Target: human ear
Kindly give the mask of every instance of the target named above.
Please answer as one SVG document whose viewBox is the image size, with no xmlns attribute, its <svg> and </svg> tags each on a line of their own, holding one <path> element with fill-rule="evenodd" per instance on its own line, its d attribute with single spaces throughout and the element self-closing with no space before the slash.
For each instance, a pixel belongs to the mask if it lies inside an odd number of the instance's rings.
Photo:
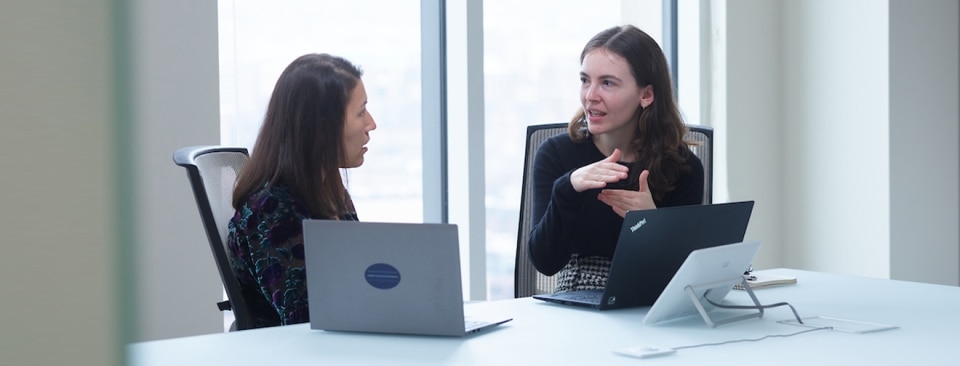
<svg viewBox="0 0 960 366">
<path fill-rule="evenodd" d="M 655 97 L 652 85 L 647 85 L 641 89 L 640 98 L 640 104 L 641 108 L 646 108 L 652 104 L 655 98 Z"/>
</svg>

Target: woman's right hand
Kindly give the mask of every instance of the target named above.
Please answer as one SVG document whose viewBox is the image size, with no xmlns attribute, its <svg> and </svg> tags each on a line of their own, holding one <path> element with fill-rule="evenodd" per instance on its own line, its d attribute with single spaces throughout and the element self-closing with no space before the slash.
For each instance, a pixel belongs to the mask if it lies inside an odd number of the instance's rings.
<svg viewBox="0 0 960 366">
<path fill-rule="evenodd" d="M 619 149 L 615 149 L 611 155 L 604 159 L 594 163 L 582 167 L 576 170 L 571 174 L 570 180 L 573 187 L 578 193 L 590 189 L 604 188 L 608 183 L 614 183 L 626 178 L 628 175 L 628 167 L 617 163 L 621 154 Z"/>
</svg>

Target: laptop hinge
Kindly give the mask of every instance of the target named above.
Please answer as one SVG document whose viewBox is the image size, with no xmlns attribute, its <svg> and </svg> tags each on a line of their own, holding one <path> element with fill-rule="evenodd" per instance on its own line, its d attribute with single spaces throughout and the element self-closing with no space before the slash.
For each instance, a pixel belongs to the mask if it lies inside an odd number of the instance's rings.
<svg viewBox="0 0 960 366">
<path fill-rule="evenodd" d="M 217 306 L 220 311 L 228 311 L 232 310 L 232 308 L 231 304 L 228 299 L 217 303 Z"/>
</svg>

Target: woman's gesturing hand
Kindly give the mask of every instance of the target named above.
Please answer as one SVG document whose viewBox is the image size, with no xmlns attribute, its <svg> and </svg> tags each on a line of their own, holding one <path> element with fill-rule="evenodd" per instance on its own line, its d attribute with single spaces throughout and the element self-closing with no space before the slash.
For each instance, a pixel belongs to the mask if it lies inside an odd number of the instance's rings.
<svg viewBox="0 0 960 366">
<path fill-rule="evenodd" d="M 617 163 L 621 154 L 619 149 L 615 149 L 611 155 L 604 159 L 599 161 L 582 167 L 576 170 L 571 174 L 570 179 L 573 188 L 578 192 L 582 192 L 589 189 L 603 188 L 609 183 L 613 183 L 626 178 L 628 174 L 628 169 L 627 167 Z"/>
<path fill-rule="evenodd" d="M 649 170 L 644 170 L 639 177 L 639 189 L 636 191 L 628 190 L 610 189 L 604 190 L 598 195 L 598 199 L 611 207 L 619 216 L 624 217 L 627 211 L 635 210 L 652 209 L 656 207 L 648 186 L 647 179 L 649 174 Z"/>
</svg>

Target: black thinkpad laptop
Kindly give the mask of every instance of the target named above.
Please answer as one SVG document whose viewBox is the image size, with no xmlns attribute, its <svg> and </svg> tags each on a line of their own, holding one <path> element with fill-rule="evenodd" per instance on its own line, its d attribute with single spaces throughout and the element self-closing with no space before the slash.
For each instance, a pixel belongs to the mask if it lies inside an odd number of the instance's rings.
<svg viewBox="0 0 960 366">
<path fill-rule="evenodd" d="M 623 223 L 616 250 L 614 254 L 605 289 L 601 290 L 584 290 L 550 294 L 534 295 L 535 299 L 564 304 L 591 307 L 601 310 L 652 305 L 690 253 L 695 250 L 743 241 L 754 203 L 753 201 L 705 205 L 678 206 L 628 212 Z"/>
</svg>

